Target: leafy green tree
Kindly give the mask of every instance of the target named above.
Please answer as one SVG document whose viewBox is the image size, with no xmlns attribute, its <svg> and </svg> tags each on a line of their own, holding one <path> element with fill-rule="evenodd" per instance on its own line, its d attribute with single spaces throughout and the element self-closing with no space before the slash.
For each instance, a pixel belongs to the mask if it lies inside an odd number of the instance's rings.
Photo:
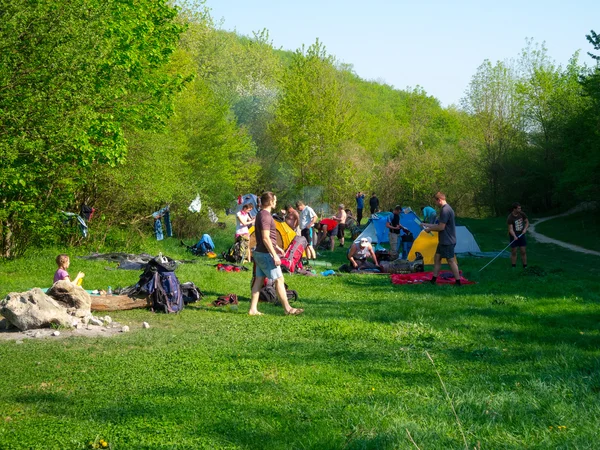
<svg viewBox="0 0 600 450">
<path fill-rule="evenodd" d="M 600 56 L 587 52 L 596 61 L 596 65 L 587 72 L 581 73 L 582 101 L 583 105 L 565 126 L 563 132 L 566 141 L 568 137 L 568 145 L 563 159 L 565 169 L 560 173 L 559 186 L 560 194 L 569 201 L 596 200 L 600 194 L 600 185 L 597 174 L 600 169 Z M 586 37 L 595 50 L 600 50 L 600 37 L 593 30 Z"/>
<path fill-rule="evenodd" d="M 513 176 L 506 171 L 513 153 L 525 145 L 522 101 L 516 94 L 516 88 L 518 79 L 514 69 L 508 64 L 500 62 L 493 65 L 487 59 L 477 70 L 471 81 L 462 102 L 463 109 L 474 117 L 480 138 L 480 168 L 485 174 L 488 180 L 488 184 L 483 193 L 482 198 L 484 202 L 490 206 L 493 214 L 498 215 L 504 212 L 506 203 L 505 195 L 512 195 L 507 190 L 506 182 Z"/>
<path fill-rule="evenodd" d="M 162 70 L 176 46 L 183 27 L 175 22 L 176 10 L 165 0 L 141 0 L 134 3 L 115 0 L 50 0 L 38 2 L 0 0 L 0 170 L 2 254 L 8 256 L 19 254 L 32 242 L 38 243 L 52 236 L 58 210 L 65 208 L 79 208 L 79 193 L 94 165 L 117 166 L 126 155 L 125 129 L 155 129 L 163 126 L 171 111 L 171 98 L 186 81 L 184 76 Z"/>
<path fill-rule="evenodd" d="M 281 85 L 281 90 L 274 119 L 269 128 L 273 141 L 282 158 L 289 163 L 293 170 L 295 184 L 301 189 L 310 186 L 316 186 L 338 182 L 334 175 L 339 164 L 338 154 L 343 143 L 351 139 L 355 115 L 353 101 L 335 67 L 333 58 L 327 54 L 322 44 L 318 40 L 307 49 L 301 48 L 294 53 L 292 60 L 284 73 Z"/>
<path fill-rule="evenodd" d="M 521 160 L 528 166 L 528 175 L 520 177 L 522 185 L 518 190 L 524 192 L 533 188 L 538 192 L 530 198 L 545 209 L 551 209 L 554 205 L 554 199 L 557 194 L 557 183 L 564 161 L 563 155 L 568 153 L 568 138 L 561 131 L 582 106 L 582 90 L 578 79 L 582 70 L 578 64 L 578 53 L 574 55 L 566 69 L 556 65 L 548 56 L 545 44 L 533 46 L 533 41 L 528 41 L 528 46 L 523 51 L 519 62 L 521 76 L 517 84 L 517 94 L 524 105 L 523 114 L 529 142 L 528 155 Z"/>
</svg>

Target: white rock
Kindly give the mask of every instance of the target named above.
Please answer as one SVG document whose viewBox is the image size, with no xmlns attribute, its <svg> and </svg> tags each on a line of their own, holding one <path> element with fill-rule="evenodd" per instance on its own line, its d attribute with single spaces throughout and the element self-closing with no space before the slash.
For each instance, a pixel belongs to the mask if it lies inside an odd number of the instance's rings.
<svg viewBox="0 0 600 450">
<path fill-rule="evenodd" d="M 97 318 L 93 317 L 92 317 L 89 322 L 90 324 L 98 326 L 102 326 L 103 325 L 103 321 Z"/>
<path fill-rule="evenodd" d="M 125 332 L 129 332 L 130 331 L 129 326 L 126 325 L 122 327 L 121 330 L 121 331 L 125 333 Z"/>
<path fill-rule="evenodd" d="M 106 324 L 111 324 L 113 321 L 111 317 L 107 315 L 103 319 Z"/>
<path fill-rule="evenodd" d="M 150 328 L 150 327 L 149 323 L 145 322 L 143 322 L 142 327 L 146 329 Z"/>
<path fill-rule="evenodd" d="M 60 336 L 60 331 L 56 330 L 50 334 L 53 336 Z"/>
</svg>

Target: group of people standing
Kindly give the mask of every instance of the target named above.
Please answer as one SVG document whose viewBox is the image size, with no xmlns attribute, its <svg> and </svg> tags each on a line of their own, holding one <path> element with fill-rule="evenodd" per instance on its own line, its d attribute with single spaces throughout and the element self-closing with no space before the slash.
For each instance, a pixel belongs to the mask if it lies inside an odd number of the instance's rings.
<svg viewBox="0 0 600 450">
<path fill-rule="evenodd" d="M 303 313 L 303 309 L 291 307 L 287 298 L 280 257 L 285 251 L 277 245 L 277 232 L 272 213 L 276 206 L 277 198 L 272 192 L 264 192 L 261 197 L 261 209 L 255 219 L 244 220 L 244 214 L 238 217 L 239 232 L 245 226 L 255 225 L 257 246 L 253 253 L 255 265 L 255 279 L 252 286 L 249 315 L 262 315 L 257 309 L 260 289 L 263 287 L 265 278 L 273 280 L 280 301 L 287 315 L 298 315 Z M 422 207 L 424 219 L 420 226 L 427 232 L 437 232 L 439 237 L 434 259 L 434 265 L 431 283 L 436 285 L 441 266 L 442 259 L 446 259 L 454 277 L 456 285 L 461 286 L 461 277 L 455 253 L 456 239 L 456 227 L 454 211 L 447 201 L 444 192 L 438 192 L 432 197 L 439 210 L 439 215 L 432 207 Z M 301 201 L 297 201 L 295 210 L 290 204 L 286 206 L 285 222 L 293 229 L 306 238 L 308 245 L 306 252 L 308 258 L 316 258 L 316 253 L 313 245 L 313 230 L 317 221 L 317 215 L 312 208 Z M 511 264 L 515 267 L 518 247 L 520 251 L 523 267 L 527 267 L 526 243 L 525 234 L 529 226 L 529 221 L 520 204 L 514 203 L 507 219 L 507 223 L 511 249 Z M 328 235 L 331 240 L 331 250 L 333 250 L 335 235 L 340 241 L 340 246 L 344 247 L 344 233 L 347 214 L 343 204 L 339 204 L 337 213 L 329 218 L 322 219 L 319 225 L 322 235 Z M 371 244 L 366 237 L 352 244 L 346 256 L 355 269 L 367 264 L 367 258 L 373 259 L 372 267 L 379 267 L 376 255 Z M 411 233 L 400 222 L 401 206 L 396 206 L 386 225 L 389 231 L 391 249 L 398 248 L 398 237 L 400 232 Z M 365 195 L 358 191 L 356 198 L 357 202 L 357 221 L 361 221 Z M 371 214 L 376 213 L 380 204 L 374 192 L 370 200 Z"/>
</svg>

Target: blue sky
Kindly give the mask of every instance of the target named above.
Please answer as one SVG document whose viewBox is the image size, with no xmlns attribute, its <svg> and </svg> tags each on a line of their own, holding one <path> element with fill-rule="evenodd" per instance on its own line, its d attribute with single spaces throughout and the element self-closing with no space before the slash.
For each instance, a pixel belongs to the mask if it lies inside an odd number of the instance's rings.
<svg viewBox="0 0 600 450">
<path fill-rule="evenodd" d="M 373 0 L 369 1 L 313 0 L 290 1 L 285 0 L 205 0 L 215 21 L 223 20 L 221 28 L 245 35 L 266 28 L 275 47 L 291 50 L 314 43 L 317 38 L 326 46 L 327 52 L 342 62 L 352 64 L 356 73 L 362 78 L 384 82 L 400 89 L 419 85 L 442 102 L 443 106 L 458 103 L 478 66 L 487 58 L 493 62 L 518 57 L 527 37 L 539 43 L 545 42 L 550 56 L 559 64 L 564 66 L 576 50 L 582 50 L 580 60 L 591 66 L 592 62 L 586 52 L 594 50 L 584 37 L 592 28 L 600 34 L 600 0 L 547 0 L 453 1 L 431 0 L 411 1 Z"/>
</svg>

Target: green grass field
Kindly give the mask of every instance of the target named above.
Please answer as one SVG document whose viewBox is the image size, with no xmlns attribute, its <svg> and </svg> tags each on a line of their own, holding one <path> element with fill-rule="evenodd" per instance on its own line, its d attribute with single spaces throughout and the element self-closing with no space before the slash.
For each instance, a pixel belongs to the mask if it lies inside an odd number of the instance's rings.
<svg viewBox="0 0 600 450">
<path fill-rule="evenodd" d="M 570 243 L 578 245 L 591 250 L 600 251 L 600 214 L 588 212 L 581 212 L 575 214 L 550 220 L 542 223 L 536 227 L 536 231 L 556 239 L 566 241 Z"/>
<path fill-rule="evenodd" d="M 133 332 L 109 338 L 25 339 L 21 343 L 0 340 L 0 360 L 3 366 L 0 396 L 0 449 L 84 449 L 103 438 L 111 449 L 518 449 L 600 449 L 600 293 L 598 289 L 598 258 L 531 242 L 528 248 L 530 271 L 510 267 L 509 259 L 499 258 L 479 273 L 489 259 L 462 258 L 458 262 L 465 275 L 478 283 L 468 286 L 393 285 L 386 275 L 347 275 L 336 277 L 287 276 L 286 282 L 301 295 L 296 305 L 307 309 L 303 317 L 285 317 L 281 308 L 260 304 L 264 317 L 247 316 L 250 273 L 217 273 L 214 260 L 198 259 L 199 263 L 182 265 L 177 271 L 180 281 L 194 281 L 206 295 L 203 301 L 176 315 L 161 315 L 142 310 L 111 313 L 112 318 L 131 327 Z M 40 250 L 20 260 L 0 262 L 0 294 L 49 285 L 55 269 L 53 259 L 58 250 Z M 86 271 L 85 288 L 122 287 L 136 282 L 140 272 L 114 270 L 110 263 L 85 261 L 72 257 L 70 272 Z M 473 231 L 483 251 L 501 250 L 507 243 L 504 219 L 462 220 Z M 148 241 L 146 252 L 189 258 L 173 238 L 160 243 Z M 238 311 L 209 307 L 217 295 L 236 292 L 242 300 Z M 345 260 L 342 248 L 332 255 L 325 251 L 321 261 L 331 261 L 335 269 Z M 213 236 L 222 251 L 230 241 L 225 235 Z M 151 323 L 151 329 L 140 329 L 143 321 Z"/>
</svg>

